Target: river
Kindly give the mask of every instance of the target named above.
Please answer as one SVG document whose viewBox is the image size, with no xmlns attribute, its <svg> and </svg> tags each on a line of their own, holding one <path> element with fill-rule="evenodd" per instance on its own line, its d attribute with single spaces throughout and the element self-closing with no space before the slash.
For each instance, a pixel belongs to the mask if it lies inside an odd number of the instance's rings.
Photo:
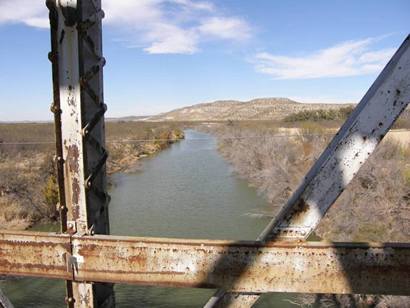
<svg viewBox="0 0 410 308">
<path fill-rule="evenodd" d="M 186 138 L 156 155 L 142 161 L 141 169 L 135 173 L 129 174 L 120 173 L 113 176 L 114 185 L 111 189 L 110 217 L 111 233 L 117 235 L 166 237 L 254 240 L 270 219 L 260 214 L 269 212 L 269 205 L 243 180 L 237 178 L 229 165 L 218 153 L 216 139 L 211 135 L 193 130 L 185 130 Z M 126 285 L 115 285 L 117 307 L 202 307 L 215 290 L 206 289 L 141 287 Z M 16 307 L 64 307 L 64 285 L 62 281 L 33 278 L 23 278 L 0 283 L 2 289 Z M 257 307 L 294 307 L 281 294 L 266 294 L 258 302 Z"/>
</svg>

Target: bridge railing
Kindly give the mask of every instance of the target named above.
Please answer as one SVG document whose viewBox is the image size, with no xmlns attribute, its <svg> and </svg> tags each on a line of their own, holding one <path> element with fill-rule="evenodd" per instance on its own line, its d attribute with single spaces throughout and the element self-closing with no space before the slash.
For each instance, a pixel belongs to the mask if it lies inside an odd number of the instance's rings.
<svg viewBox="0 0 410 308">
<path fill-rule="evenodd" d="M 101 20 L 104 16 L 100 0 L 46 0 L 50 15 L 52 51 L 49 56 L 52 63 L 54 100 L 52 107 L 55 117 L 56 145 L 56 160 L 58 175 L 61 234 L 0 231 L 0 274 L 56 278 L 67 280 L 67 303 L 69 307 L 114 307 L 113 283 L 221 288 L 205 306 L 251 306 L 258 298 L 260 293 L 271 292 L 334 293 L 362 293 L 410 295 L 410 245 L 405 243 L 372 244 L 366 243 L 309 243 L 305 241 L 334 202 L 350 182 L 410 101 L 410 37 L 406 39 L 302 182 L 291 198 L 256 241 L 246 242 L 144 238 L 109 236 L 108 209 L 109 197 L 106 192 L 104 113 L 106 109 L 103 97 L 102 69 L 105 61 L 102 55 Z"/>
<path fill-rule="evenodd" d="M 234 292 L 256 293 L 277 292 L 353 294 L 377 294 L 408 295 L 410 291 L 410 275 L 405 275 L 410 268 L 410 244 L 396 243 L 385 244 L 369 243 L 293 242 L 278 241 L 264 244 L 258 241 L 234 241 L 155 238 L 99 235 L 75 235 L 38 232 L 23 232 L 3 231 L 0 235 L 0 272 L 7 275 L 28 276 L 63 279 L 78 282 L 101 282 L 180 287 L 209 288 L 220 288 Z"/>
</svg>

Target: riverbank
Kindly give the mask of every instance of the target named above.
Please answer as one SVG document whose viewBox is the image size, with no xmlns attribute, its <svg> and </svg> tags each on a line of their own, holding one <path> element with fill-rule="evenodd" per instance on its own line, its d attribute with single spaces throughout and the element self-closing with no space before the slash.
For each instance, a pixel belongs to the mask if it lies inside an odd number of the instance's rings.
<svg viewBox="0 0 410 308">
<path fill-rule="evenodd" d="M 49 123 L 26 123 L 24 124 L 0 124 L 0 224 L 3 229 L 16 230 L 22 230 L 32 227 L 37 224 L 46 224 L 57 220 L 58 216 L 55 205 L 58 201 L 58 194 L 53 159 L 55 148 L 53 142 L 53 125 Z M 178 124 L 129 122 L 119 122 L 117 123 L 107 123 L 107 148 L 110 156 L 107 162 L 107 172 L 109 176 L 108 182 L 110 183 L 110 176 L 118 172 L 132 172 L 136 170 L 140 159 L 155 154 L 168 147 L 173 143 L 185 137 Z"/>
<path fill-rule="evenodd" d="M 397 142 L 393 133 L 391 137 L 387 136 L 345 191 L 330 209 L 316 230 L 317 235 L 324 239 L 332 241 L 380 241 L 384 242 L 407 241 L 410 237 L 410 227 L 408 223 L 410 202 L 410 148 L 408 143 Z M 233 126 L 225 125 L 210 126 L 206 129 L 218 138 L 219 151 L 227 161 L 231 163 L 238 176 L 247 180 L 250 186 L 255 187 L 262 196 L 271 204 L 273 214 L 277 213 L 296 188 L 304 175 L 309 169 L 331 139 L 332 133 L 326 130 L 314 131 L 305 130 L 291 133 L 277 127 L 263 128 L 242 127 L 238 124 Z"/>
<path fill-rule="evenodd" d="M 315 232 L 318 236 L 328 241 L 379 242 L 407 242 L 410 237 L 409 215 L 410 205 L 410 145 L 408 141 L 408 131 L 390 132 L 344 192 L 321 221 Z M 273 216 L 277 213 L 298 186 L 302 178 L 319 156 L 330 140 L 334 132 L 315 126 L 313 130 L 293 128 L 241 126 L 239 122 L 232 125 L 211 125 L 204 129 L 218 138 L 218 149 L 221 154 L 232 166 L 238 176 L 248 181 L 249 185 L 254 187 L 271 204 Z M 297 306 L 313 306 L 319 303 L 320 306 L 357 307 L 406 307 L 410 304 L 410 298 L 405 296 L 343 295 L 319 294 L 297 295 L 293 302 Z"/>
<path fill-rule="evenodd" d="M 118 172 L 122 172 L 127 173 L 136 171 L 140 167 L 138 163 L 140 159 L 153 155 L 167 148 L 174 143 L 184 138 L 184 132 L 179 129 L 172 129 L 168 131 L 166 130 L 153 135 L 152 139 L 140 140 L 135 140 L 126 138 L 116 142 L 111 142 L 109 145 L 109 151 L 110 155 L 107 164 L 107 170 L 108 176 Z"/>
</svg>

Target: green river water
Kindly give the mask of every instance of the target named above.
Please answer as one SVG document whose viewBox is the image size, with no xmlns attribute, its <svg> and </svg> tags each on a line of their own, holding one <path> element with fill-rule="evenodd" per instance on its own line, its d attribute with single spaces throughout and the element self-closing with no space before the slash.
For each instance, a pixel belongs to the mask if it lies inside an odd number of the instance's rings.
<svg viewBox="0 0 410 308">
<path fill-rule="evenodd" d="M 268 213 L 269 207 L 262 197 L 257 195 L 255 189 L 248 187 L 246 181 L 239 179 L 234 175 L 230 166 L 218 153 L 216 139 L 210 135 L 192 130 L 185 131 L 186 139 L 174 144 L 168 149 L 142 162 L 141 170 L 132 174 L 116 174 L 113 178 L 114 185 L 111 189 L 110 217 L 111 233 L 117 235 L 166 237 L 248 240 L 254 240 L 271 218 L 259 214 Z M 205 289 L 144 287 L 128 285 L 115 285 L 115 292 L 117 307 L 202 307 L 215 290 Z M 20 278 L 1 282 L 0 286 L 16 307 L 64 307 L 64 281 L 33 278 Z M 296 307 L 287 301 L 292 295 L 274 294 L 265 294 L 259 301 L 255 307 Z M 40 231 L 47 231 L 48 226 L 42 226 Z"/>
</svg>

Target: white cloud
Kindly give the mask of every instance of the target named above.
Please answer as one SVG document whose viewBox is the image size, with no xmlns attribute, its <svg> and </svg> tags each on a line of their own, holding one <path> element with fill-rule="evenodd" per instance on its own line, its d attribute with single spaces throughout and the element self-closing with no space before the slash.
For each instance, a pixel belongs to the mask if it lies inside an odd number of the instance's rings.
<svg viewBox="0 0 410 308">
<path fill-rule="evenodd" d="M 206 40 L 229 41 L 235 41 L 244 40 L 250 37 L 251 29 L 247 22 L 238 17 L 221 14 L 212 2 L 206 1 L 182 0 L 104 0 L 103 4 L 106 18 L 103 23 L 116 31 L 121 40 L 126 41 L 128 47 L 138 47 L 151 54 L 191 54 L 200 50 L 201 43 Z M 48 11 L 42 0 L 0 0 L 0 23 L 22 23 L 33 27 L 48 28 Z"/>
<path fill-rule="evenodd" d="M 47 13 L 48 11 L 45 5 L 44 1 L 32 0 L 0 0 L 0 24 L 11 23 L 23 23 L 29 26 L 40 28 L 48 28 L 49 26 L 48 16 Z"/>
<path fill-rule="evenodd" d="M 370 50 L 370 46 L 377 40 L 373 38 L 368 39 L 344 42 L 328 48 L 319 50 L 306 56 L 297 57 L 274 55 L 266 52 L 256 54 L 253 61 L 258 72 L 264 73 L 272 76 L 277 79 L 307 79 L 329 77 L 340 77 L 364 75 L 379 72 L 389 60 L 395 50 L 391 48 L 387 48 L 378 50 Z"/>
<path fill-rule="evenodd" d="M 237 17 L 221 15 L 213 3 L 206 1 L 180 0 L 141 0 L 137 1 L 125 0 L 121 1 L 115 0 L 105 0 L 105 8 L 107 19 L 107 24 L 116 26 L 119 30 L 123 31 L 122 36 L 127 38 L 130 47 L 143 46 L 144 51 L 153 54 L 192 54 L 200 50 L 201 43 L 205 40 L 219 40 L 232 41 L 243 40 L 250 37 L 250 27 L 247 22 Z"/>
<path fill-rule="evenodd" d="M 232 17 L 212 17 L 203 21 L 199 27 L 200 33 L 206 35 L 218 37 L 223 39 L 240 40 L 248 39 L 250 36 L 250 28 L 248 24 L 242 20 L 238 18 Z"/>
<path fill-rule="evenodd" d="M 170 0 L 170 2 L 174 2 L 174 3 L 182 5 L 188 8 L 200 10 L 209 11 L 214 11 L 215 8 L 213 4 L 209 2 L 205 1 L 195 2 L 196 1 L 186 0 Z"/>
<path fill-rule="evenodd" d="M 197 45 L 198 43 L 198 37 L 194 31 L 187 30 L 183 29 L 171 24 L 167 24 L 156 24 L 154 28 L 149 31 L 145 36 L 152 42 L 149 47 L 144 48 L 144 52 L 145 51 L 151 54 L 161 54 L 165 53 L 182 54 L 191 54 L 195 53 L 198 49 Z"/>
</svg>

